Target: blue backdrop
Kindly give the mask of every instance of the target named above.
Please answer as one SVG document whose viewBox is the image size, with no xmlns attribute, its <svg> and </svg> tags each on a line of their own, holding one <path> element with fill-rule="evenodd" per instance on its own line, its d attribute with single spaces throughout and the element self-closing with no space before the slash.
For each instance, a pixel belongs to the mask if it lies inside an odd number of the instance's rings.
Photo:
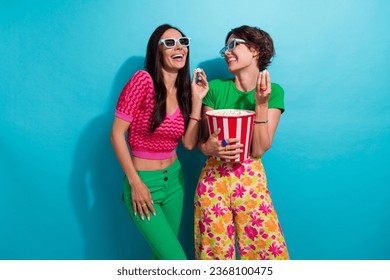
<svg viewBox="0 0 390 280">
<path fill-rule="evenodd" d="M 223 45 L 226 33 L 232 28 L 245 24 L 258 26 L 269 32 L 275 41 L 277 55 L 270 69 L 272 80 L 284 86 L 286 97 L 286 111 L 283 115 L 272 148 L 264 157 L 271 192 L 286 238 L 292 259 L 390 259 L 390 184 L 388 179 L 390 127 L 388 76 L 390 72 L 390 2 L 385 0 L 291 1 L 215 1 L 201 0 L 190 2 L 168 0 L 162 1 L 102 1 L 37 0 L 33 1 L 0 1 L 0 16 L 0 259 L 149 259 L 150 251 L 131 221 L 121 200 L 123 174 L 111 147 L 109 136 L 116 100 L 123 86 L 136 70 L 142 68 L 148 38 L 155 28 L 162 23 L 169 23 L 182 29 L 191 39 L 191 68 L 200 67 L 205 69 L 210 79 L 228 76 L 223 60 L 218 57 L 218 51 Z M 179 146 L 178 152 L 183 164 L 187 182 L 186 199 L 180 237 L 189 258 L 193 258 L 192 223 L 192 199 L 197 178 L 205 158 L 197 150 L 189 152 Z"/>
</svg>

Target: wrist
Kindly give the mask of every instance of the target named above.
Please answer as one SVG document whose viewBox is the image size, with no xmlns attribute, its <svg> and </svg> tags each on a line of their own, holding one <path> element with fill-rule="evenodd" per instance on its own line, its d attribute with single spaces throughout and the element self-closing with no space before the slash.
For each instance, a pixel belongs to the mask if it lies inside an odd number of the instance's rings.
<svg viewBox="0 0 390 280">
<path fill-rule="evenodd" d="M 133 189 L 140 185 L 142 181 L 141 180 L 139 176 L 130 176 L 126 175 L 127 178 L 130 185 Z"/>
<path fill-rule="evenodd" d="M 209 155 L 206 143 L 208 142 L 203 139 L 199 142 L 199 148 L 202 153 L 207 156 L 209 156 Z"/>
<path fill-rule="evenodd" d="M 268 102 L 260 103 L 259 104 L 256 100 L 256 103 L 255 108 L 261 110 L 268 110 Z"/>
<path fill-rule="evenodd" d="M 268 120 L 268 104 L 266 105 L 262 105 L 256 104 L 255 111 L 255 121 L 263 121 Z"/>
<path fill-rule="evenodd" d="M 201 120 L 200 116 L 199 118 L 197 117 L 195 117 L 191 114 L 189 117 L 190 120 L 193 120 L 197 122 L 198 124 Z"/>
<path fill-rule="evenodd" d="M 201 117 L 202 104 L 201 102 L 199 103 L 192 103 L 191 112 L 190 110 L 190 115 L 194 116 L 195 117 Z"/>
<path fill-rule="evenodd" d="M 268 119 L 260 120 L 255 119 L 254 121 L 254 125 L 259 124 L 266 124 L 270 121 Z"/>
</svg>

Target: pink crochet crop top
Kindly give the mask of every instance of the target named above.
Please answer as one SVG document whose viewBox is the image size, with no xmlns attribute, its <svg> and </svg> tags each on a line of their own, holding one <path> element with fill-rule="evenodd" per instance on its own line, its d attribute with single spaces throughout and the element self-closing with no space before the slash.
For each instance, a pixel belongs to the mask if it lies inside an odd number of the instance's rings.
<svg viewBox="0 0 390 280">
<path fill-rule="evenodd" d="M 115 116 L 130 123 L 128 134 L 128 141 L 132 154 L 137 157 L 147 159 L 165 159 L 169 158 L 173 155 L 178 144 L 178 140 L 183 136 L 185 128 L 183 116 L 179 107 L 172 115 L 167 114 L 166 117 L 159 127 L 152 133 L 149 128 L 150 128 L 155 101 L 154 100 L 154 88 L 153 81 L 149 73 L 140 69 L 129 81 L 123 89 L 118 99 Z"/>
</svg>

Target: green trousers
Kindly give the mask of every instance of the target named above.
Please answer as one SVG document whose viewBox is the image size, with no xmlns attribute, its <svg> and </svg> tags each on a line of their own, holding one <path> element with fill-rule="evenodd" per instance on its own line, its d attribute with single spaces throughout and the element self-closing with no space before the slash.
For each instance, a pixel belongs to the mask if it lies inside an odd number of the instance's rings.
<svg viewBox="0 0 390 280">
<path fill-rule="evenodd" d="M 154 204 L 153 205 L 156 212 L 156 217 L 150 212 L 150 222 L 145 217 L 143 221 L 139 214 L 134 216 L 131 194 L 131 188 L 126 176 L 124 182 L 124 200 L 129 213 L 132 219 L 142 234 L 152 250 L 153 254 L 153 259 L 164 260 L 183 260 L 187 259 L 184 251 L 178 239 L 178 235 L 180 227 L 182 213 L 184 194 L 184 178 L 180 162 L 178 158 L 174 163 L 167 168 L 159 170 L 147 171 L 136 171 L 141 179 L 150 190 Z"/>
</svg>

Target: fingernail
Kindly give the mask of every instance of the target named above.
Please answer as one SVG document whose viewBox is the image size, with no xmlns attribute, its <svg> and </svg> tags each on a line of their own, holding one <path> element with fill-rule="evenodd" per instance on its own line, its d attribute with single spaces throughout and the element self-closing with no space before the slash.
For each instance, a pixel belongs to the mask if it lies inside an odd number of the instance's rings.
<svg viewBox="0 0 390 280">
<path fill-rule="evenodd" d="M 134 216 L 138 215 L 136 214 L 138 213 L 134 212 Z"/>
<path fill-rule="evenodd" d="M 153 215 L 156 216 L 156 213 L 154 211 Z"/>
<path fill-rule="evenodd" d="M 148 221 L 150 221 L 150 217 L 147 217 Z"/>
<path fill-rule="evenodd" d="M 144 217 L 141 217 L 142 220 L 144 220 Z"/>
</svg>

